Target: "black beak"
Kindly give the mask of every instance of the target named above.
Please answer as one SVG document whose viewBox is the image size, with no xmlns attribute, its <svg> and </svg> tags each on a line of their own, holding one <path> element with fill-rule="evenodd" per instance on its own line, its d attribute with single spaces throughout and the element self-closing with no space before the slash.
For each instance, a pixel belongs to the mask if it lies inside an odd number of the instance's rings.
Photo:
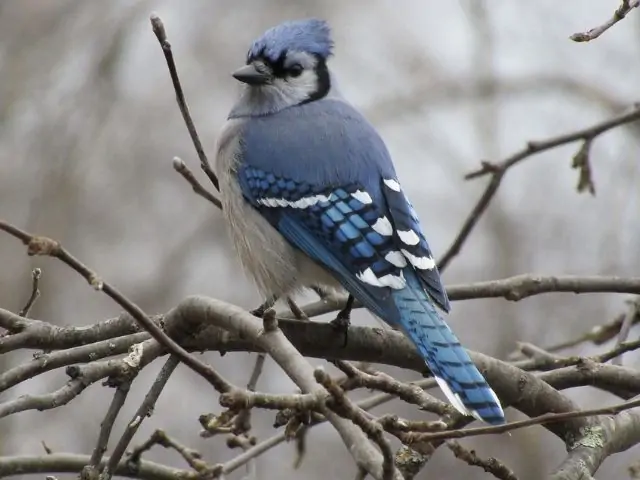
<svg viewBox="0 0 640 480">
<path fill-rule="evenodd" d="M 235 71 L 232 76 L 239 81 L 245 83 L 249 85 L 263 85 L 267 83 L 272 79 L 269 73 L 263 72 L 258 71 L 253 64 L 249 64 L 242 67 Z"/>
</svg>

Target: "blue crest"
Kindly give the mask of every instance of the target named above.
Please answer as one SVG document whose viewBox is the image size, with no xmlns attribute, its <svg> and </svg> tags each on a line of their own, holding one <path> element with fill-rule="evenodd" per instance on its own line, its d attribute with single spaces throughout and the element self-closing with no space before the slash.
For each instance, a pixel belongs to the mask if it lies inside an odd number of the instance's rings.
<svg viewBox="0 0 640 480">
<path fill-rule="evenodd" d="M 288 51 L 299 51 L 319 55 L 326 60 L 331 55 L 333 44 L 330 33 L 330 28 L 326 21 L 318 19 L 306 19 L 286 22 L 267 30 L 260 38 L 256 39 L 249 50 L 248 57 L 250 58 L 262 55 L 272 61 L 276 61 Z"/>
</svg>

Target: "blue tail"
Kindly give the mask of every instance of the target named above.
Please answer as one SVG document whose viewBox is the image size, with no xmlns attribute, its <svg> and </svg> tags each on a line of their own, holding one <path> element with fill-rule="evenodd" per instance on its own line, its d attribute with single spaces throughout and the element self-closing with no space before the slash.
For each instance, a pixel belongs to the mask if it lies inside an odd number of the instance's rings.
<svg viewBox="0 0 640 480">
<path fill-rule="evenodd" d="M 441 317 L 411 268 L 407 268 L 403 271 L 408 286 L 401 290 L 395 290 L 392 294 L 393 302 L 398 310 L 400 327 L 415 345 L 443 391 L 455 408 L 460 412 L 491 424 L 501 424 L 505 422 L 504 415 L 498 398 L 471 360 L 468 354 L 449 327 Z"/>
</svg>

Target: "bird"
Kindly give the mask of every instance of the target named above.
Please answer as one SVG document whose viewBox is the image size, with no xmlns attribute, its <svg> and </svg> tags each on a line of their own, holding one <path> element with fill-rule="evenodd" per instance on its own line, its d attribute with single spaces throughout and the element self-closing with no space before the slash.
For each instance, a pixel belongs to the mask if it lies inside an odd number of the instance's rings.
<svg viewBox="0 0 640 480">
<path fill-rule="evenodd" d="M 348 317 L 354 298 L 375 315 L 403 334 L 412 342 L 452 406 L 461 413 L 493 425 L 506 421 L 500 401 L 442 316 L 450 311 L 450 303 L 416 212 L 403 189 L 384 141 L 369 121 L 340 93 L 335 76 L 328 66 L 334 47 L 330 27 L 324 19 L 311 18 L 287 21 L 267 30 L 251 43 L 244 65 L 231 74 L 242 85 L 217 142 L 215 168 L 219 180 L 223 214 L 233 243 L 244 268 L 266 300 L 261 311 L 276 301 L 305 289 L 345 289 L 350 295 L 342 315 Z"/>
</svg>

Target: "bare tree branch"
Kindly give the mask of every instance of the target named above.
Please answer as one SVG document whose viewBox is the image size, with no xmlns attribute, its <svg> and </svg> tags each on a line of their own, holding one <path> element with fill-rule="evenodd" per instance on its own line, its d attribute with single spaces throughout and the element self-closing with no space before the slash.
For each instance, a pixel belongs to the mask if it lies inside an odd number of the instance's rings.
<svg viewBox="0 0 640 480">
<path fill-rule="evenodd" d="M 109 339 L 94 343 L 50 353 L 44 353 L 36 354 L 30 362 L 24 363 L 10 369 L 0 375 L 0 393 L 24 381 L 46 372 L 65 366 L 97 360 L 126 352 L 132 345 L 140 343 L 151 337 L 145 332 L 140 333 L 120 336 L 113 339 Z"/>
<path fill-rule="evenodd" d="M 83 478 L 94 478 L 99 472 L 98 468 L 103 456 L 107 449 L 109 438 L 115 421 L 125 401 L 130 389 L 131 384 L 131 380 L 127 379 L 119 383 L 114 394 L 112 401 L 106 414 L 102 422 L 96 446 L 93 451 L 91 457 L 90 462 L 83 470 Z"/>
<path fill-rule="evenodd" d="M 537 154 L 557 147 L 566 144 L 578 141 L 591 142 L 598 136 L 605 132 L 622 125 L 631 123 L 640 119 L 640 104 L 633 107 L 630 111 L 594 125 L 590 127 L 570 133 L 550 138 L 546 140 L 529 142 L 524 148 L 498 163 L 482 162 L 482 168 L 466 175 L 466 180 L 491 174 L 491 179 L 482 195 L 464 222 L 459 232 L 450 246 L 438 263 L 438 268 L 443 271 L 459 252 L 498 190 L 507 171 L 514 166 L 526 159 Z"/>
<path fill-rule="evenodd" d="M 113 451 L 112 455 L 106 463 L 100 476 L 100 480 L 109 480 L 114 473 L 118 473 L 118 467 L 128 445 L 145 418 L 150 416 L 154 406 L 172 374 L 179 362 L 178 358 L 173 355 L 168 358 L 142 403 L 127 426 Z"/>
<path fill-rule="evenodd" d="M 193 370 L 201 375 L 217 390 L 221 392 L 229 391 L 233 386 L 211 367 L 205 364 L 189 353 L 171 338 L 159 327 L 136 305 L 122 294 L 114 287 L 104 281 L 94 272 L 66 251 L 57 241 L 44 237 L 36 237 L 0 220 L 0 230 L 3 230 L 21 240 L 28 248 L 28 255 L 42 255 L 54 257 L 66 264 L 82 276 L 95 289 L 103 292 L 111 298 L 126 311 L 163 346 Z"/>
<path fill-rule="evenodd" d="M 587 42 L 595 39 L 601 36 L 605 32 L 627 16 L 633 8 L 637 8 L 640 4 L 640 0 L 622 0 L 620 5 L 611 18 L 604 23 L 585 32 L 580 32 L 572 34 L 569 38 L 576 42 Z"/>
<path fill-rule="evenodd" d="M 584 431 L 568 449 L 569 453 L 566 458 L 550 477 L 553 480 L 574 480 L 580 478 L 590 478 L 608 456 L 628 449 L 640 443 L 640 411 L 637 407 L 631 410 L 623 411 L 612 417 L 603 417 L 599 423 L 592 428 Z"/>
<path fill-rule="evenodd" d="M 546 293 L 559 293 L 563 292 L 580 293 L 610 292 L 635 294 L 640 288 L 640 278 L 602 277 L 588 277 L 568 276 L 548 277 L 529 275 L 520 275 L 501 280 L 482 282 L 465 286 L 452 286 L 450 290 L 454 299 L 461 300 L 501 297 L 511 301 L 518 301 L 531 296 Z"/>
<path fill-rule="evenodd" d="M 445 443 L 455 456 L 457 458 L 467 463 L 472 466 L 476 466 L 481 467 L 484 471 L 492 474 L 495 478 L 503 480 L 518 480 L 518 478 L 513 471 L 499 460 L 494 457 L 483 459 L 479 457 L 474 450 L 469 450 L 464 447 L 458 442 L 454 440 L 447 440 Z"/>
<path fill-rule="evenodd" d="M 18 475 L 42 473 L 79 473 L 90 461 L 90 455 L 85 455 L 62 453 L 53 453 L 44 456 L 32 455 L 21 455 L 5 457 L 0 457 L 0 476 L 4 477 L 12 475 Z M 131 465 L 126 462 L 120 462 L 115 471 L 117 475 L 144 480 L 174 480 L 178 478 L 188 480 L 198 480 L 198 473 L 174 468 L 147 461 L 142 461 L 137 465 Z M 111 459 L 106 456 L 102 461 L 101 467 Z"/>
<path fill-rule="evenodd" d="M 315 380 L 313 370 L 307 361 L 289 341 L 278 327 L 270 331 L 266 327 L 262 328 L 257 318 L 239 308 L 214 300 L 206 300 L 201 297 L 189 297 L 180 307 L 186 317 L 191 317 L 199 310 L 210 323 L 249 339 L 268 353 L 297 385 L 306 393 L 318 393 L 324 390 Z M 338 432 L 357 464 L 363 468 L 367 469 L 374 478 L 383 479 L 383 459 L 359 428 L 324 407 L 321 411 Z M 297 322 L 306 326 L 312 322 Z M 397 475 L 393 477 L 400 480 Z"/>
<path fill-rule="evenodd" d="M 472 179 L 487 175 L 494 175 L 496 170 L 505 171 L 517 164 L 530 157 L 551 149 L 573 142 L 592 140 L 606 132 L 622 125 L 629 124 L 640 120 L 640 104 L 636 104 L 626 112 L 607 120 L 595 124 L 586 128 L 540 141 L 531 141 L 521 150 L 511 155 L 499 163 L 484 162 L 481 168 L 466 175 L 465 179 Z"/>
<path fill-rule="evenodd" d="M 191 186 L 195 193 L 207 200 L 219 209 L 222 209 L 222 205 L 219 199 L 205 188 L 197 179 L 193 173 L 188 167 L 183 160 L 175 156 L 172 164 L 175 171 L 181 175 Z"/>
<path fill-rule="evenodd" d="M 200 160 L 201 169 L 204 171 L 215 188 L 219 191 L 219 184 L 217 176 L 213 171 L 209 161 L 205 153 L 194 123 L 191 117 L 182 88 L 173 56 L 171 45 L 168 40 L 163 22 L 156 14 L 152 14 L 150 18 L 153 31 L 157 38 L 162 48 L 172 81 L 176 95 L 176 99 L 191 138 Z M 221 205 L 218 199 L 212 202 L 217 206 Z"/>
<path fill-rule="evenodd" d="M 30 296 L 26 304 L 20 311 L 18 315 L 22 317 L 27 317 L 31 309 L 36 301 L 40 295 L 39 285 L 39 281 L 41 277 L 42 272 L 40 268 L 34 268 L 32 271 L 32 288 Z"/>
<path fill-rule="evenodd" d="M 38 274 L 33 270 L 31 296 L 19 315 L 0 309 L 0 354 L 12 352 L 9 362 L 32 349 L 43 350 L 21 364 L 11 364 L 0 373 L 0 393 L 47 372 L 64 368 L 69 378 L 50 392 L 8 397 L 0 405 L 0 418 L 27 410 L 46 410 L 71 402 L 89 386 L 103 380 L 103 385 L 116 388 L 89 457 L 51 453 L 47 446 L 42 457 L 0 457 L 0 476 L 44 472 L 52 480 L 57 473 L 80 473 L 82 480 L 110 480 L 113 475 L 147 478 L 220 479 L 245 464 L 255 477 L 255 463 L 248 463 L 284 440 L 296 440 L 296 468 L 307 453 L 307 432 L 315 425 L 328 421 L 340 436 L 356 463 L 356 478 L 407 480 L 418 474 L 439 447 L 446 444 L 459 459 L 481 467 L 498 479 L 516 480 L 516 475 L 500 459 L 484 458 L 451 439 L 499 433 L 538 424 L 564 441 L 568 454 L 552 478 L 561 479 L 591 478 L 606 457 L 640 443 L 640 372 L 608 362 L 640 347 L 640 341 L 626 341 L 631 326 L 640 321 L 638 308 L 575 340 L 572 346 L 587 341 L 603 343 L 619 334 L 614 348 L 589 357 L 560 355 L 531 344 L 519 344 L 520 358 L 509 363 L 474 352 L 469 353 L 506 408 L 513 407 L 530 418 L 497 427 L 467 427 L 474 421 L 427 393 L 438 385 L 432 377 L 407 384 L 358 361 L 408 368 L 425 375 L 431 373 L 408 339 L 397 331 L 351 327 L 348 346 L 329 324 L 282 319 L 270 308 L 260 320 L 236 306 L 203 297 L 189 297 L 167 313 L 151 317 L 54 240 L 30 234 L 1 220 L 0 228 L 28 246 L 27 254 L 53 256 L 80 274 L 95 289 L 104 292 L 128 313 L 84 327 L 61 327 L 26 317 L 38 296 Z M 207 464 L 198 453 L 158 429 L 126 458 L 126 451 L 139 427 L 151 411 L 180 360 L 214 386 L 221 409 L 200 416 L 204 436 L 224 435 L 229 448 L 241 448 L 241 453 L 224 463 Z M 485 162 L 466 178 L 490 175 L 489 183 L 438 266 L 443 270 L 460 251 L 491 202 L 509 169 L 534 155 L 562 145 L 579 142 L 571 166 L 577 170 L 577 190 L 596 193 L 590 156 L 592 145 L 605 131 L 640 120 L 640 103 L 629 112 L 569 134 L 531 143 L 498 163 Z M 549 293 L 626 293 L 640 296 L 640 278 L 520 275 L 509 278 L 449 287 L 450 299 L 502 298 L 511 301 Z M 200 161 L 200 166 L 217 190 L 219 186 L 191 117 L 162 19 L 152 14 L 151 25 L 163 52 L 181 113 Z M 114 425 L 137 374 L 153 360 L 166 355 L 167 361 L 134 416 L 124 429 L 111 456 L 105 457 Z M 196 351 L 255 352 L 259 354 L 245 388 L 236 386 L 191 353 Z M 256 387 L 268 354 L 301 392 L 260 392 Z M 609 392 L 627 401 L 587 411 L 560 390 L 579 386 Z M 290 310 L 279 315 L 300 320 L 343 308 L 345 299 L 320 291 L 321 301 L 299 308 L 292 298 L 286 298 Z M 439 91 L 455 96 L 457 91 L 476 98 L 496 97 L 501 86 L 489 75 L 469 85 L 444 84 Z M 144 461 L 141 457 L 156 444 L 176 451 L 192 468 L 179 470 Z M 256 409 L 277 409 L 274 427 L 284 431 L 258 443 L 250 421 Z M 420 420 L 408 420 L 392 413 L 369 414 L 367 410 L 394 398 L 422 410 Z M 221 209 L 219 197 L 204 187 L 184 162 L 176 157 L 172 166 L 190 184 L 194 192 Z M 576 42 L 595 39 L 639 5 L 639 0 L 623 0 L 612 20 L 584 34 L 574 34 Z M 331 377 L 305 356 L 331 362 L 344 373 Z M 587 86 L 581 94 L 593 92 L 613 110 L 622 102 Z M 353 398 L 367 389 L 383 392 L 356 403 Z M 532 87 L 530 81 L 509 90 L 517 92 Z M 392 446 L 399 441 L 401 445 L 394 456 Z M 66 319 L 68 324 L 82 324 L 75 319 Z M 555 85 L 572 86 L 561 80 Z"/>
<path fill-rule="evenodd" d="M 150 438 L 141 445 L 132 451 L 128 461 L 134 464 L 139 464 L 141 460 L 141 456 L 144 452 L 149 450 L 155 445 L 159 445 L 163 447 L 175 450 L 187 463 L 187 464 L 197 472 L 201 474 L 205 473 L 210 467 L 201 458 L 201 453 L 186 447 L 170 437 L 162 430 L 159 429 L 154 431 Z"/>
<path fill-rule="evenodd" d="M 343 417 L 352 421 L 361 428 L 366 435 L 378 445 L 383 456 L 382 476 L 381 480 L 391 480 L 395 478 L 402 478 L 399 472 L 395 469 L 393 452 L 390 445 L 384 436 L 382 427 L 378 424 L 370 420 L 365 414 L 363 410 L 354 405 L 344 392 L 326 373 L 323 369 L 317 368 L 314 373 L 316 380 L 325 387 L 331 396 L 333 401 L 329 404 L 329 408 Z"/>
<path fill-rule="evenodd" d="M 623 293 L 634 294 L 640 290 L 640 278 L 631 278 L 596 276 L 547 276 L 524 274 L 497 280 L 469 284 L 451 285 L 446 289 L 450 301 L 457 301 L 486 298 L 504 298 L 511 301 L 518 301 L 535 295 L 553 293 Z M 322 300 L 306 305 L 303 309 L 306 315 L 311 318 L 338 310 L 346 303 L 347 296 L 336 296 L 335 298 Z M 279 314 L 286 318 L 295 318 L 291 312 L 284 311 Z M 362 308 L 361 304 L 356 299 L 352 308 Z"/>
<path fill-rule="evenodd" d="M 624 316 L 616 342 L 616 348 L 620 348 L 627 338 L 634 322 L 637 317 L 640 316 L 640 297 L 637 297 L 629 302 L 628 310 Z M 612 359 L 614 364 L 622 365 L 622 352 L 616 357 Z"/>
<path fill-rule="evenodd" d="M 159 353 L 150 348 L 146 353 L 141 348 L 132 350 L 129 355 L 121 359 L 95 362 L 80 366 L 68 366 L 66 372 L 70 379 L 64 386 L 49 394 L 33 395 L 23 395 L 14 400 L 10 400 L 0 404 L 0 418 L 19 412 L 27 410 L 46 410 L 64 405 L 80 394 L 88 386 L 106 377 L 126 379 L 135 374 Z"/>
</svg>

